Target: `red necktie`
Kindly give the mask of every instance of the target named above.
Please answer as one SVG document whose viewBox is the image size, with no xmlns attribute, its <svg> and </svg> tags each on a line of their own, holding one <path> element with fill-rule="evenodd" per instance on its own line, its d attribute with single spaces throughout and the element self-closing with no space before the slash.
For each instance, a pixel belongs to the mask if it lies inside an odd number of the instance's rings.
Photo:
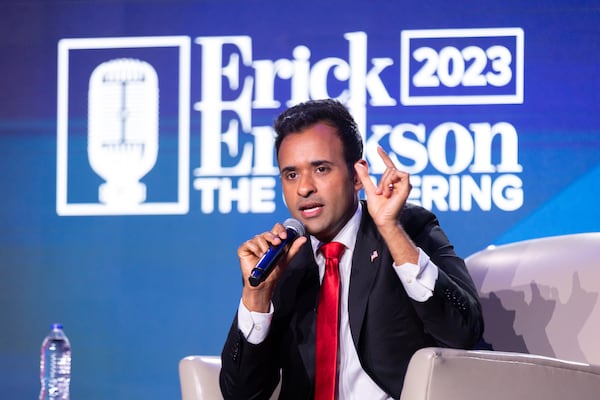
<svg viewBox="0 0 600 400">
<path fill-rule="evenodd" d="M 345 249 L 344 245 L 338 242 L 330 242 L 321 246 L 320 250 L 326 259 L 324 275 L 320 290 L 320 296 L 317 314 L 316 331 L 316 360 L 315 383 L 315 400 L 333 400 L 335 395 L 338 339 L 339 301 L 340 294 L 339 259 Z"/>
</svg>

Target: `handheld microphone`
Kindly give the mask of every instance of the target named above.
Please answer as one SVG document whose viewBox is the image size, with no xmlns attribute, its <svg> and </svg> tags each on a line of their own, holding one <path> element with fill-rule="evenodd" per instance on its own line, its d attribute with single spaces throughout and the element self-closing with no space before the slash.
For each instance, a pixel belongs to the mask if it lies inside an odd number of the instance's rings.
<svg viewBox="0 0 600 400">
<path fill-rule="evenodd" d="M 305 229 L 301 222 L 293 218 L 289 218 L 284 221 L 283 225 L 286 228 L 287 236 L 279 245 L 270 247 L 264 255 L 260 259 L 252 271 L 248 279 L 251 286 L 255 287 L 265 280 L 272 271 L 283 254 L 285 254 L 287 245 L 292 243 L 296 238 L 305 234 Z"/>
</svg>

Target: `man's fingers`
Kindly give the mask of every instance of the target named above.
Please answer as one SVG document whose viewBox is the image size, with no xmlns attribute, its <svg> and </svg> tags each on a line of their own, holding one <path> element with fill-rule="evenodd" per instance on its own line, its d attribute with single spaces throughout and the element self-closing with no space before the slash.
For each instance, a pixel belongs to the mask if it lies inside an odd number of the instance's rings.
<svg viewBox="0 0 600 400">
<path fill-rule="evenodd" d="M 288 262 L 298 253 L 307 240 L 308 239 L 304 236 L 300 236 L 292 242 L 287 254 L 287 258 Z"/>
<path fill-rule="evenodd" d="M 396 168 L 392 160 L 381 146 L 377 146 L 377 151 L 387 168 Z"/>
<path fill-rule="evenodd" d="M 238 250 L 238 256 L 243 256 L 252 255 L 256 257 L 260 257 L 268 250 L 270 246 L 280 244 L 287 236 L 287 232 L 282 224 L 277 224 L 269 231 L 258 234 L 251 239 L 242 244 Z"/>
</svg>

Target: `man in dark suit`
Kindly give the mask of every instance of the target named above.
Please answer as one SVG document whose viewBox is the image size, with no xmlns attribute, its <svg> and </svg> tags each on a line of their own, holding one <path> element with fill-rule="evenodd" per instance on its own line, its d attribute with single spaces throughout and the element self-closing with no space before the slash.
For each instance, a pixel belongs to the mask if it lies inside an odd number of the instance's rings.
<svg viewBox="0 0 600 400">
<path fill-rule="evenodd" d="M 292 216 L 303 223 L 308 234 L 295 240 L 277 266 L 264 282 L 255 287 L 248 284 L 249 273 L 271 245 L 277 245 L 287 237 L 285 228 L 279 224 L 242 244 L 238 250 L 244 285 L 238 310 L 222 352 L 221 389 L 226 399 L 268 399 L 282 376 L 281 399 L 382 399 L 399 398 L 409 360 L 417 349 L 433 346 L 471 348 L 480 340 L 483 329 L 481 310 L 476 291 L 462 259 L 457 256 L 434 215 L 421 207 L 406 203 L 411 187 L 408 174 L 398 170 L 383 149 L 377 149 L 386 167 L 377 186 L 369 177 L 366 161 L 362 159 L 362 140 L 354 121 L 344 106 L 333 100 L 318 100 L 300 104 L 283 112 L 275 122 L 277 155 L 284 198 Z M 337 242 L 342 253 L 335 257 L 335 271 L 339 270 L 339 315 L 334 318 L 338 335 L 333 344 L 325 344 L 320 321 L 327 314 L 320 309 L 331 268 L 322 250 L 331 242 Z M 323 357 L 333 347 L 335 364 L 331 380 L 323 368 Z M 359 201 L 358 192 L 365 190 L 367 201 Z M 323 390 L 330 382 L 331 391 L 325 395 Z"/>
</svg>

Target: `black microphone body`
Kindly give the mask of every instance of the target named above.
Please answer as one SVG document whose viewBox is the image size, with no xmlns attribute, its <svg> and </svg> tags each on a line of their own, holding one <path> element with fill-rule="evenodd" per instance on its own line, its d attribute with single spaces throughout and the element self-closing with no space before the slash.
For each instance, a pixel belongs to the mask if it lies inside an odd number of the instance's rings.
<svg viewBox="0 0 600 400">
<path fill-rule="evenodd" d="M 286 253 L 288 244 L 291 244 L 298 236 L 303 236 L 305 232 L 304 227 L 300 222 L 292 218 L 288 218 L 283 224 L 286 229 L 287 236 L 279 245 L 270 247 L 267 251 L 260 259 L 257 264 L 253 269 L 248 279 L 251 286 L 256 287 L 267 278 L 277 264 L 282 255 Z"/>
</svg>

